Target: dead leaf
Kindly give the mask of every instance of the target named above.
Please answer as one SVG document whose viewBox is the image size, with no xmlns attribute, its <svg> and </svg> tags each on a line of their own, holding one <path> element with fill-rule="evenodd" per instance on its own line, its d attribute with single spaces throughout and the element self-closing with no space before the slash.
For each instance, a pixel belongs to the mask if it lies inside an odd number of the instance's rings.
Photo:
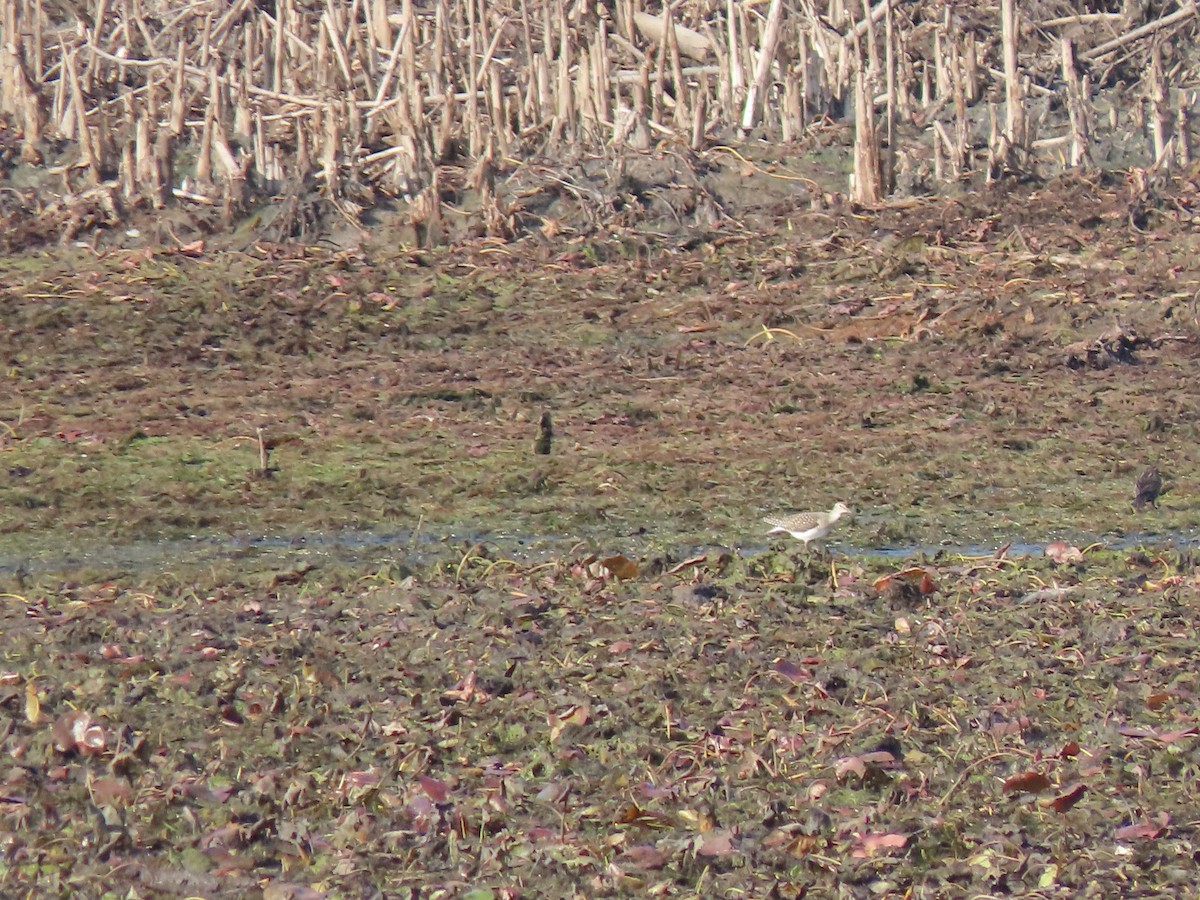
<svg viewBox="0 0 1200 900">
<path fill-rule="evenodd" d="M 630 580 L 638 576 L 639 570 L 637 564 L 620 554 L 600 559 L 601 565 L 613 576 L 620 580 Z"/>
<path fill-rule="evenodd" d="M 895 755 L 889 751 L 881 750 L 862 753 L 859 758 L 868 765 L 874 765 L 887 768 L 894 766 L 897 760 Z"/>
<path fill-rule="evenodd" d="M 1046 557 L 1056 564 L 1077 564 L 1083 562 L 1083 552 L 1077 547 L 1069 545 L 1062 541 L 1055 541 L 1046 546 L 1044 552 Z"/>
<path fill-rule="evenodd" d="M 1124 841 L 1151 840 L 1159 838 L 1165 835 L 1167 831 L 1166 824 L 1143 822 L 1118 827 L 1115 831 L 1114 835 L 1117 840 Z"/>
<path fill-rule="evenodd" d="M 812 677 L 812 671 L 785 659 L 780 658 L 775 661 L 774 667 L 775 671 L 794 683 L 797 683 L 808 680 Z"/>
<path fill-rule="evenodd" d="M 123 805 L 127 804 L 133 795 L 132 788 L 128 782 L 122 779 L 114 778 L 99 778 L 90 783 L 90 790 L 92 802 L 101 807 L 116 804 Z"/>
<path fill-rule="evenodd" d="M 469 702 L 476 696 L 477 676 L 476 671 L 471 671 L 462 679 L 456 687 L 443 692 L 442 696 L 442 700 Z"/>
<path fill-rule="evenodd" d="M 1044 801 L 1043 805 L 1057 812 L 1061 813 L 1065 812 L 1077 804 L 1086 792 L 1086 786 L 1081 783 L 1077 783 L 1061 794 L 1056 797 Z"/>
<path fill-rule="evenodd" d="M 1186 737 L 1193 736 L 1200 732 L 1196 727 L 1169 732 L 1165 732 L 1158 735 L 1156 739 L 1165 744 L 1174 743 Z"/>
<path fill-rule="evenodd" d="M 565 800 L 571 790 L 571 786 L 570 781 L 553 781 L 544 786 L 536 795 L 536 799 L 544 803 L 556 804 Z"/>
<path fill-rule="evenodd" d="M 41 709 L 40 700 L 35 683 L 32 679 L 26 682 L 25 691 L 25 713 L 27 721 L 32 724 L 38 724 L 41 720 Z"/>
<path fill-rule="evenodd" d="M 585 705 L 574 705 L 559 713 L 549 713 L 547 717 L 550 728 L 550 736 L 552 742 L 556 741 L 563 731 L 570 725 L 586 725 L 590 720 L 590 709 Z"/>
<path fill-rule="evenodd" d="M 656 870 L 664 867 L 667 861 L 666 855 L 651 844 L 639 844 L 628 847 L 620 856 L 620 860 L 624 863 L 642 869 Z"/>
<path fill-rule="evenodd" d="M 448 787 L 446 783 L 438 779 L 423 774 L 418 776 L 418 783 L 424 792 L 434 803 L 443 804 L 447 802 L 448 792 Z"/>
<path fill-rule="evenodd" d="M 666 570 L 666 574 L 676 574 L 681 571 L 688 568 L 699 565 L 707 561 L 707 555 L 700 555 L 682 561 L 672 566 Z"/>
<path fill-rule="evenodd" d="M 367 770 L 350 771 L 342 777 L 340 787 L 343 795 L 352 790 L 378 786 L 382 782 L 382 777 L 379 773 Z M 426 776 L 418 776 L 419 779 Z"/>
<path fill-rule="evenodd" d="M 890 850 L 904 849 L 909 839 L 907 835 L 896 833 L 869 833 L 859 835 L 851 852 L 852 857 L 861 859 L 871 857 Z"/>
<path fill-rule="evenodd" d="M 629 825 L 639 825 L 646 827 L 660 829 L 670 829 L 676 827 L 676 823 L 672 817 L 658 811 L 647 810 L 632 803 L 624 808 L 616 819 L 616 824 Z"/>
<path fill-rule="evenodd" d="M 710 858 L 728 856 L 736 852 L 732 840 L 732 834 L 728 831 L 716 831 L 708 834 L 701 842 L 696 850 L 698 856 Z"/>
<path fill-rule="evenodd" d="M 1035 771 L 1029 771 L 1007 778 L 1002 787 L 1006 793 L 1036 793 L 1051 787 L 1051 781 L 1044 775 Z"/>
<path fill-rule="evenodd" d="M 674 798 L 678 796 L 679 792 L 678 786 L 672 785 L 658 785 L 644 781 L 638 785 L 638 793 L 649 799 L 659 799 Z"/>
<path fill-rule="evenodd" d="M 74 710 L 65 714 L 54 723 L 52 731 L 55 747 L 59 752 L 66 753 L 74 751 L 89 755 L 103 752 L 107 743 L 107 735 L 102 725 L 93 721 L 85 711 Z"/>
<path fill-rule="evenodd" d="M 835 773 L 839 781 L 847 775 L 854 775 L 861 778 L 866 773 L 866 766 L 860 757 L 854 756 L 840 758 L 835 765 Z"/>
<path fill-rule="evenodd" d="M 922 567 L 911 567 L 882 576 L 873 582 L 874 589 L 881 592 L 897 583 L 915 587 L 921 595 L 926 596 L 933 594 L 937 589 L 936 584 L 930 571 Z"/>
<path fill-rule="evenodd" d="M 1140 727 L 1125 725 L 1119 725 L 1116 730 L 1118 734 L 1128 737 L 1141 738 L 1149 738 L 1157 736 L 1155 730 Z"/>
<path fill-rule="evenodd" d="M 768 835 L 764 841 L 764 846 L 774 849 L 781 848 L 792 855 L 798 857 L 805 857 L 820 851 L 828 845 L 828 838 L 819 834 L 808 834 L 800 831 L 798 825 L 792 825 L 781 829 L 777 829 Z"/>
<path fill-rule="evenodd" d="M 262 900 L 322 900 L 327 896 L 324 892 L 316 890 L 304 884 L 275 881 L 262 889 Z"/>
</svg>

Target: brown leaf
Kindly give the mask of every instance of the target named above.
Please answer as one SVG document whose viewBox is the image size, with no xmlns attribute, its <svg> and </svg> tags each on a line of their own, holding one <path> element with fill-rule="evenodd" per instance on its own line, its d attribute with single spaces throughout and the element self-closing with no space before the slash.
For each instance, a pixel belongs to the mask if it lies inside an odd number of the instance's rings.
<svg viewBox="0 0 1200 900">
<path fill-rule="evenodd" d="M 860 759 L 865 763 L 869 765 L 874 765 L 884 768 L 890 768 L 894 766 L 896 762 L 896 756 L 888 751 L 880 750 L 866 752 L 860 755 Z"/>
<path fill-rule="evenodd" d="M 645 809 L 631 803 L 624 808 L 616 820 L 616 824 L 629 825 L 639 825 L 650 828 L 667 829 L 675 827 L 676 823 L 671 817 L 661 812 Z"/>
<path fill-rule="evenodd" d="M 851 774 L 861 778 L 866 773 L 866 765 L 860 757 L 856 756 L 841 757 L 836 763 L 835 768 L 835 773 L 839 780 Z"/>
<path fill-rule="evenodd" d="M 456 687 L 443 692 L 442 697 L 445 700 L 466 702 L 470 702 L 476 695 L 477 680 L 477 675 L 475 671 L 470 671 Z"/>
<path fill-rule="evenodd" d="M 649 799 L 654 799 L 675 798 L 679 792 L 679 788 L 674 785 L 657 785 L 650 782 L 643 781 L 638 786 L 638 792 L 643 796 Z"/>
<path fill-rule="evenodd" d="M 1044 805 L 1060 813 L 1065 812 L 1074 806 L 1083 796 L 1086 792 L 1086 786 L 1081 783 L 1077 783 L 1063 793 L 1054 798 L 1047 800 Z"/>
<path fill-rule="evenodd" d="M 1014 720 L 1006 720 L 1000 717 L 997 718 L 988 729 L 988 733 L 995 737 L 1001 737 L 1009 735 L 1019 734 L 1031 725 L 1027 716 L 1020 716 Z"/>
<path fill-rule="evenodd" d="M 696 852 L 698 856 L 711 858 L 728 856 L 736 852 L 733 844 L 731 832 L 727 831 L 716 831 L 708 834 L 697 848 Z"/>
<path fill-rule="evenodd" d="M 558 803 L 566 799 L 571 790 L 571 786 L 570 781 L 553 781 L 548 783 L 536 794 L 536 799 L 542 802 L 554 804 Z"/>
<path fill-rule="evenodd" d="M 1051 781 L 1044 775 L 1035 771 L 1029 771 L 1009 777 L 1003 784 L 1004 791 L 1008 793 L 1036 793 L 1051 787 Z"/>
<path fill-rule="evenodd" d="M 292 883 L 276 881 L 262 889 L 262 900 L 322 900 L 327 896 L 324 892 L 316 890 L 306 885 L 299 883 Z"/>
<path fill-rule="evenodd" d="M 41 720 L 41 705 L 35 682 L 32 680 L 28 680 L 25 686 L 25 713 L 27 721 L 31 724 L 38 724 Z"/>
<path fill-rule="evenodd" d="M 1044 552 L 1046 557 L 1056 564 L 1074 564 L 1083 562 L 1083 552 L 1077 547 L 1069 545 L 1062 541 L 1055 541 L 1046 546 Z"/>
<path fill-rule="evenodd" d="M 1171 694 L 1167 692 L 1156 692 L 1150 694 L 1146 700 L 1146 704 L 1149 709 L 1157 711 L 1167 704 L 1171 698 Z"/>
<path fill-rule="evenodd" d="M 1200 732 L 1196 727 L 1169 732 L 1165 732 L 1158 735 L 1156 739 L 1165 744 L 1174 743 L 1186 737 L 1193 736 Z"/>
<path fill-rule="evenodd" d="M 775 671 L 791 681 L 797 683 L 808 680 L 812 677 L 812 671 L 785 659 L 780 658 L 775 661 L 774 667 Z"/>
<path fill-rule="evenodd" d="M 427 796 L 436 803 L 442 804 L 447 802 L 448 792 L 448 787 L 444 781 L 423 774 L 418 776 L 418 783 Z"/>
<path fill-rule="evenodd" d="M 637 844 L 626 849 L 620 856 L 621 862 L 641 869 L 656 870 L 663 868 L 667 861 L 667 856 L 652 845 L 646 844 Z"/>
<path fill-rule="evenodd" d="M 563 731 L 570 725 L 586 725 L 590 720 L 590 709 L 585 705 L 576 705 L 569 707 L 561 713 L 549 713 L 547 717 L 550 728 L 550 736 L 552 742 L 556 741 Z"/>
<path fill-rule="evenodd" d="M 98 778 L 90 784 L 91 800 L 98 806 L 103 806 L 115 804 L 126 805 L 132 796 L 132 789 L 129 783 L 123 779 L 113 778 Z"/>
<path fill-rule="evenodd" d="M 105 747 L 108 738 L 102 726 L 94 722 L 88 714 L 80 710 L 73 710 L 60 717 L 52 727 L 52 735 L 56 749 L 60 752 L 66 753 L 76 751 L 88 754 L 100 753 Z"/>
<path fill-rule="evenodd" d="M 1163 837 L 1167 833 L 1166 823 L 1156 823 L 1142 822 L 1118 827 L 1115 831 L 1114 835 L 1117 840 L 1126 841 L 1151 840 Z"/>
<path fill-rule="evenodd" d="M 226 822 L 200 836 L 199 845 L 203 849 L 220 848 L 240 848 L 246 845 L 244 834 L 239 824 L 235 822 Z"/>
<path fill-rule="evenodd" d="M 379 773 L 367 770 L 357 770 L 346 773 L 343 777 L 341 787 L 345 790 L 365 788 L 378 786 L 382 781 L 382 777 Z M 428 776 L 418 776 L 419 780 Z M 428 781 L 436 781 L 436 779 L 429 778 Z M 443 793 L 446 785 L 442 785 Z"/>
<path fill-rule="evenodd" d="M 872 857 L 882 852 L 904 848 L 909 840 L 907 835 L 896 833 L 870 833 L 859 836 L 850 854 L 857 859 Z"/>
<path fill-rule="evenodd" d="M 632 803 L 625 806 L 614 820 L 616 824 L 624 825 L 635 824 L 643 814 L 642 808 Z"/>
<path fill-rule="evenodd" d="M 707 561 L 707 555 L 700 555 L 682 561 L 671 567 L 666 570 L 666 574 L 676 574 L 685 569 L 693 566 L 697 566 Z"/>
<path fill-rule="evenodd" d="M 637 577 L 639 573 L 638 565 L 621 554 L 617 554 L 600 560 L 601 565 L 610 573 L 619 580 L 629 580 Z"/>
<path fill-rule="evenodd" d="M 1117 726 L 1117 733 L 1125 737 L 1143 738 L 1156 737 L 1157 735 L 1153 729 L 1142 728 L 1133 726 L 1123 725 Z"/>
<path fill-rule="evenodd" d="M 799 826 L 790 826 L 786 828 L 777 829 L 768 835 L 764 841 L 764 846 L 771 848 L 782 848 L 793 856 L 804 857 L 822 850 L 827 844 L 829 839 L 824 836 L 815 834 L 806 834 L 797 830 Z"/>
</svg>

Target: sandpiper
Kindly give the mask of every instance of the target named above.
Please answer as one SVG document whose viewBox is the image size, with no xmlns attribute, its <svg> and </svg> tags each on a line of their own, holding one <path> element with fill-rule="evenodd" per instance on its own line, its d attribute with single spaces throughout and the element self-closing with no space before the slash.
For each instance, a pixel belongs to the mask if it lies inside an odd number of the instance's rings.
<svg viewBox="0 0 1200 900">
<path fill-rule="evenodd" d="M 765 518 L 765 522 L 773 526 L 768 533 L 787 532 L 795 538 L 804 542 L 806 550 L 810 541 L 819 540 L 828 535 L 836 522 L 844 516 L 851 514 L 851 510 L 845 503 L 838 501 L 829 512 L 803 512 Z"/>
<path fill-rule="evenodd" d="M 1148 503 L 1156 508 L 1158 498 L 1162 492 L 1163 480 L 1157 466 L 1152 466 L 1147 469 L 1135 480 L 1135 497 L 1133 504 L 1136 509 L 1142 509 Z"/>
</svg>

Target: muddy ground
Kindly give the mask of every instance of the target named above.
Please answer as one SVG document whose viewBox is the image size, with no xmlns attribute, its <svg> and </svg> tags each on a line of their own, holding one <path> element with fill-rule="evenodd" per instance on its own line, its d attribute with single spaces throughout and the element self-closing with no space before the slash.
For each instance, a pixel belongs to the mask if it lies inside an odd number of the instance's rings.
<svg viewBox="0 0 1200 900">
<path fill-rule="evenodd" d="M 709 229 L 626 228 L 528 237 L 516 243 L 480 240 L 446 250 L 398 250 L 385 230 L 350 251 L 251 242 L 245 249 L 44 251 L 6 258 L 2 356 L 10 390 L 0 419 L 7 476 L 0 484 L 0 551 L 10 570 L 88 549 L 205 536 L 241 541 L 357 533 L 389 557 L 439 541 L 487 538 L 505 548 L 586 540 L 601 550 L 628 550 L 631 537 L 674 553 L 694 546 L 762 546 L 759 514 L 795 504 L 824 508 L 843 498 L 860 511 L 847 540 L 858 550 L 910 550 L 1145 534 L 1190 537 L 1196 421 L 1192 363 L 1197 347 L 1196 184 L 1186 179 L 1164 196 L 1137 193 L 1117 175 L 1098 175 L 1035 187 L 997 186 L 953 199 L 915 199 L 880 210 L 810 209 L 810 191 L 749 214 L 753 227 L 728 219 Z M 1135 474 L 1155 463 L 1169 476 L 1166 501 L 1138 515 L 1129 506 Z M 534 453 L 540 417 L 553 420 L 552 453 Z M 270 454 L 263 472 L 258 430 Z"/>
<path fill-rule="evenodd" d="M 794 204 L 692 227 L 545 228 L 517 242 L 480 239 L 447 249 L 407 250 L 381 229 L 352 249 L 268 244 L 26 252 L 1 261 L 0 349 L 7 388 L 0 410 L 0 710 L 8 767 L 0 787 L 0 891 L 52 896 L 619 896 L 1171 896 L 1196 883 L 1195 710 L 1197 387 L 1200 188 L 1189 178 L 1151 192 L 1118 175 L 1095 174 L 860 210 L 797 193 Z M 828 557 L 764 538 L 760 516 L 789 507 L 826 508 L 840 498 L 857 510 Z M 1132 509 L 1134 477 L 1153 464 L 1167 477 L 1160 505 Z M 534 447 L 545 412 L 554 425 L 548 454 Z"/>
</svg>

